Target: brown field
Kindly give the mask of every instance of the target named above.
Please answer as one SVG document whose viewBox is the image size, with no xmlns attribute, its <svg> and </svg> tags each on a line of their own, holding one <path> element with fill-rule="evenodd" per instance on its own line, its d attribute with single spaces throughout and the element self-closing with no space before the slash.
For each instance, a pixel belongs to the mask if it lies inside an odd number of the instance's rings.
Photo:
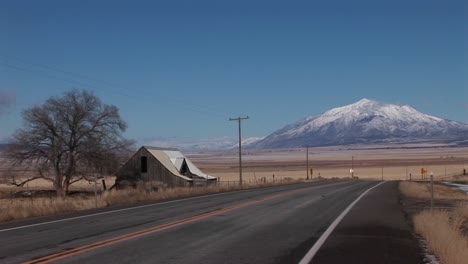
<svg viewBox="0 0 468 264">
<path fill-rule="evenodd" d="M 404 195 L 408 197 L 427 199 L 431 199 L 431 188 L 429 182 L 410 182 L 406 181 L 400 183 L 400 192 Z M 468 200 L 468 195 L 464 192 L 453 187 L 448 186 L 440 184 L 434 184 L 433 189 L 434 187 L 434 199 L 445 200 L 454 200 L 463 201 Z"/>
<path fill-rule="evenodd" d="M 341 147 L 323 147 L 309 148 L 309 168 L 313 168 L 313 177 L 334 178 L 346 178 L 351 176 L 349 171 L 354 164 L 354 176 L 364 179 L 378 179 L 393 180 L 403 180 L 408 179 L 411 173 L 413 180 L 422 178 L 419 170 L 423 167 L 434 172 L 435 180 L 448 179 L 461 174 L 464 168 L 468 167 L 468 147 L 426 146 L 403 146 L 403 148 L 388 148 L 380 146 L 367 147 L 351 146 Z M 306 178 L 306 149 L 281 149 L 277 150 L 243 150 L 243 180 L 248 183 L 260 182 L 263 177 L 268 181 L 272 181 L 275 174 L 275 181 L 287 178 L 297 179 Z M 186 155 L 204 172 L 217 177 L 222 181 L 239 181 L 238 162 L 238 151 L 214 152 L 187 152 Z M 43 180 L 36 180 L 25 185 L 23 189 L 46 189 L 51 188 L 51 183 Z M 94 190 L 94 185 L 86 181 L 81 181 L 71 186 L 71 190 Z M 115 180 L 113 176 L 107 176 L 105 180 L 108 187 L 112 186 Z M 18 189 L 4 184 L 0 184 L 0 191 L 5 190 Z M 0 161 L 0 178 L 5 169 Z M 35 172 L 26 172 L 27 175 L 31 175 Z M 98 189 L 102 188 L 99 180 Z"/>
<path fill-rule="evenodd" d="M 309 148 L 309 168 L 313 168 L 313 177 L 321 177 L 330 178 L 337 177 L 342 178 L 351 176 L 349 171 L 354 163 L 354 176 L 367 179 L 382 179 L 382 175 L 385 180 L 403 180 L 408 179 L 411 172 L 412 179 L 421 179 L 420 171 L 422 167 L 434 173 L 436 179 L 450 178 L 450 176 L 462 174 L 463 169 L 468 167 L 468 147 L 459 148 L 449 147 L 437 147 L 413 148 L 409 147 L 396 149 L 377 147 L 373 148 L 345 147 L 325 147 Z M 301 178 L 306 178 L 306 149 L 282 149 L 280 150 L 243 150 L 243 180 L 248 181 L 254 181 L 264 177 L 271 181 L 273 174 L 277 180 L 284 177 Z M 229 152 L 207 152 L 187 153 L 190 159 L 206 173 L 219 177 L 223 181 L 234 181 L 239 179 L 238 166 L 238 155 L 236 151 Z M 351 161 L 354 156 L 354 162 Z"/>
</svg>

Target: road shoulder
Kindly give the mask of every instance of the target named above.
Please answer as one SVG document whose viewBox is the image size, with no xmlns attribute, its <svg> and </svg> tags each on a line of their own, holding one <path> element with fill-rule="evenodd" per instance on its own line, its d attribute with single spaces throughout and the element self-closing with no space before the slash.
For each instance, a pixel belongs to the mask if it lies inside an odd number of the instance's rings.
<svg viewBox="0 0 468 264">
<path fill-rule="evenodd" d="M 422 253 L 417 240 L 410 225 L 407 221 L 401 204 L 399 198 L 398 182 L 388 182 L 372 190 L 359 201 L 343 219 L 314 257 L 312 263 L 324 264 L 329 263 L 350 263 L 423 263 Z"/>
</svg>

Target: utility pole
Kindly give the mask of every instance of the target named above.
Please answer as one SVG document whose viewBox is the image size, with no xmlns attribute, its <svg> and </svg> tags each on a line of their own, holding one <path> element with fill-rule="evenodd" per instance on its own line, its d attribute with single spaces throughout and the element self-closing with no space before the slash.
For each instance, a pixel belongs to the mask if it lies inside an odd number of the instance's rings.
<svg viewBox="0 0 468 264">
<path fill-rule="evenodd" d="M 241 137 L 241 121 L 244 120 L 249 119 L 249 117 L 247 115 L 246 117 L 230 118 L 229 117 L 229 121 L 238 121 L 238 127 L 239 145 L 239 183 L 242 187 L 242 159 L 241 144 L 242 146 Z"/>
<path fill-rule="evenodd" d="M 307 175 L 306 180 L 309 180 L 309 155 L 308 157 L 309 152 L 308 150 L 309 146 L 306 146 L 306 177 Z"/>
<path fill-rule="evenodd" d="M 351 175 L 353 179 L 354 177 L 354 156 L 352 156 L 352 162 Z"/>
<path fill-rule="evenodd" d="M 431 201 L 430 206 L 432 212 L 433 209 L 434 199 L 434 195 L 433 180 L 433 173 L 434 172 L 430 171 L 430 175 L 431 187 Z"/>
</svg>

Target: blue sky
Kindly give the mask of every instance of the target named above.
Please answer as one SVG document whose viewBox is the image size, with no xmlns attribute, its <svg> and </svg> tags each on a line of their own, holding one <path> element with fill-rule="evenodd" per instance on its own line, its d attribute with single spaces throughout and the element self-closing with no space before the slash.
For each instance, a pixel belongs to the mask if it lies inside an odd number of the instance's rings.
<svg viewBox="0 0 468 264">
<path fill-rule="evenodd" d="M 248 115 L 252 118 L 244 123 L 244 136 L 264 136 L 285 125 L 311 115 L 317 115 L 333 107 L 349 104 L 365 97 L 385 102 L 411 105 L 420 111 L 440 117 L 468 123 L 468 5 L 466 1 L 434 1 L 430 0 L 398 1 L 196 1 L 1 1 L 0 9 L 0 141 L 7 138 L 22 124 L 20 111 L 73 88 L 90 89 L 105 102 L 119 107 L 121 116 L 130 124 L 125 136 L 144 142 L 156 139 L 205 139 L 237 136 L 236 123 L 227 121 L 229 117 Z"/>
</svg>

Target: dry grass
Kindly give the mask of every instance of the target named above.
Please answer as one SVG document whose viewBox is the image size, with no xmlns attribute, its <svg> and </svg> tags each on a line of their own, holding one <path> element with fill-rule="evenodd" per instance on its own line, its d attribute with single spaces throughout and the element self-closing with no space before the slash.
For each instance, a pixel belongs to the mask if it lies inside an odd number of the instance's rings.
<svg viewBox="0 0 468 264">
<path fill-rule="evenodd" d="M 247 189 L 289 184 L 303 182 L 303 180 L 296 180 L 290 179 L 280 182 L 250 183 L 245 183 L 241 186 L 236 184 L 226 185 L 212 185 L 204 187 L 200 187 L 192 188 L 188 187 L 170 188 L 159 189 L 158 191 L 151 191 L 139 189 L 130 189 L 111 191 L 104 194 L 102 198 L 107 205 L 126 204 L 147 201 L 154 201 L 172 199 L 207 194 L 219 193 L 224 192 Z"/>
<path fill-rule="evenodd" d="M 415 231 L 425 239 L 430 251 L 439 259 L 440 263 L 447 264 L 460 264 L 465 263 L 468 258 L 468 238 L 464 235 L 468 218 L 468 206 L 466 205 L 460 205 L 451 211 L 433 210 L 425 210 L 416 214 L 413 219 Z M 437 200 L 443 200 L 450 201 L 451 204 L 465 203 L 464 201 L 468 200 L 468 196 L 462 191 L 444 185 L 434 184 L 434 198 Z M 431 195 L 430 190 L 430 183 L 412 182 L 401 182 L 399 187 L 402 194 L 408 197 L 430 199 Z"/>
<path fill-rule="evenodd" d="M 228 186 L 219 186 L 215 185 L 211 186 L 191 188 L 190 187 L 180 188 L 168 188 L 155 190 L 139 189 L 115 190 L 104 193 L 98 200 L 98 207 L 103 207 L 120 204 L 128 204 L 146 201 L 155 201 L 180 198 L 199 195 L 246 189 L 278 185 L 291 184 L 301 182 L 303 180 L 289 180 L 275 183 L 271 182 L 255 184 L 245 184 L 242 186 L 232 184 Z M 94 196 L 76 196 L 63 198 L 54 197 L 44 198 L 6 198 L 0 199 L 0 221 L 8 221 L 32 217 L 42 216 L 87 209 L 95 208 Z"/>
<path fill-rule="evenodd" d="M 446 211 L 441 211 L 437 210 L 431 211 L 427 210 L 417 214 L 414 218 L 414 223 L 416 232 L 423 236 L 427 242 L 430 251 L 434 253 L 443 264 L 464 264 L 468 259 L 468 238 L 463 235 L 461 227 L 466 220 L 467 219 L 459 215 L 456 210 L 452 215 Z M 463 212 L 468 208 L 463 208 Z"/>
<path fill-rule="evenodd" d="M 468 221 L 468 205 L 461 205 L 457 207 L 455 211 L 456 214 Z M 468 222 L 466 223 L 467 225 L 468 223 Z"/>
<path fill-rule="evenodd" d="M 0 191 L 19 191 L 27 189 L 28 190 L 36 190 L 53 189 L 53 184 L 49 181 L 42 179 L 37 179 L 27 183 L 22 187 L 17 187 L 13 185 L 9 185 L 3 182 L 0 177 Z M 81 180 L 74 183 L 70 186 L 70 191 L 76 190 L 80 191 L 81 190 L 94 190 L 94 183 L 85 180 Z M 104 179 L 108 187 L 112 186 L 115 181 L 115 176 L 106 176 L 102 178 Z M 97 183 L 98 188 L 101 189 L 102 187 L 101 178 Z M 22 177 L 18 176 L 18 181 L 26 180 L 28 177 Z"/>
<path fill-rule="evenodd" d="M 0 221 L 8 221 L 33 217 L 50 215 L 67 212 L 95 208 L 95 203 L 93 199 L 82 197 L 74 197 L 62 198 L 52 197 L 50 198 L 24 198 L 0 199 L 0 208 L 1 212 L 0 217 Z M 101 200 L 97 207 L 102 207 L 106 205 Z"/>
<path fill-rule="evenodd" d="M 422 198 L 430 198 L 431 194 L 430 183 L 410 182 L 400 182 L 399 188 L 401 193 L 407 197 Z M 468 196 L 463 191 L 447 186 L 436 184 L 434 184 L 434 199 L 459 200 L 468 200 Z"/>
</svg>

